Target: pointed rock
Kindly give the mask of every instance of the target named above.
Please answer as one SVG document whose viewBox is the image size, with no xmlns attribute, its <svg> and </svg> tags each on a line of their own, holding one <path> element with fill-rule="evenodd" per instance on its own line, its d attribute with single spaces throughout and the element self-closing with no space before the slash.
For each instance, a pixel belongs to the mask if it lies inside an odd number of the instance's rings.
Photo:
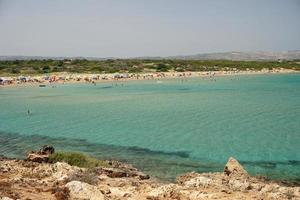
<svg viewBox="0 0 300 200">
<path fill-rule="evenodd" d="M 225 166 L 224 170 L 224 174 L 228 176 L 231 175 L 248 175 L 247 171 L 242 167 L 242 165 L 235 159 L 236 158 L 230 157 L 226 165 Z"/>
</svg>

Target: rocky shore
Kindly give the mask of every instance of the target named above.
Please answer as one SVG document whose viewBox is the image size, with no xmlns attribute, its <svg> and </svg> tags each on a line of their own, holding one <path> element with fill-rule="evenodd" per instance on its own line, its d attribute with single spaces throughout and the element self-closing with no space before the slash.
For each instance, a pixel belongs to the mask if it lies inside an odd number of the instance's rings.
<svg viewBox="0 0 300 200">
<path fill-rule="evenodd" d="M 152 178 L 129 165 L 111 160 L 106 167 L 82 168 L 62 162 L 49 163 L 48 156 L 55 151 L 51 147 L 47 146 L 36 152 L 30 152 L 25 160 L 21 160 L 1 157 L 0 162 L 0 200 L 19 199 L 56 199 L 61 200 L 74 199 L 81 200 L 85 199 L 98 200 L 119 199 L 154 200 L 167 199 L 188 200 L 211 199 L 295 199 L 300 199 L 300 187 L 289 183 L 269 181 L 261 177 L 251 177 L 235 158 L 229 158 L 223 172 L 215 173 L 203 173 L 201 174 L 193 172 L 182 175 L 178 177 L 175 183 L 163 183 L 156 179 Z"/>
</svg>

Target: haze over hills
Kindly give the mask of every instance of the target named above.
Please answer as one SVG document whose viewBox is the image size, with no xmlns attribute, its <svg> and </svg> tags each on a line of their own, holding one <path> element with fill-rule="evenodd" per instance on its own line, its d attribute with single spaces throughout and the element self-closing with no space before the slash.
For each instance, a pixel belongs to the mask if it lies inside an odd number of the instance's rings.
<svg viewBox="0 0 300 200">
<path fill-rule="evenodd" d="M 291 50 L 293 51 L 275 52 L 264 51 L 250 52 L 230 52 L 212 53 L 208 53 L 189 55 L 168 56 L 166 57 L 153 57 L 149 56 L 141 57 L 133 57 L 127 59 L 152 59 L 156 60 L 161 59 L 166 59 L 189 60 L 225 60 L 248 61 L 265 61 L 288 60 L 300 60 L 300 50 Z M 63 56 L 58 57 L 36 56 L 0 56 L 0 60 L 35 60 L 52 59 L 56 60 L 71 59 L 80 59 L 95 60 L 118 59 L 122 59 L 117 57 L 108 57 L 104 58 L 98 57 L 61 57 Z"/>
<path fill-rule="evenodd" d="M 293 60 L 300 59 L 300 50 L 293 50 L 295 51 L 277 52 L 269 52 L 265 51 L 253 52 L 233 52 L 213 53 L 197 54 L 193 55 L 181 56 L 177 56 L 171 57 L 169 58 L 180 59 L 201 60 L 227 60 L 248 61 L 255 61 L 264 60 L 268 61 L 277 60 Z"/>
</svg>

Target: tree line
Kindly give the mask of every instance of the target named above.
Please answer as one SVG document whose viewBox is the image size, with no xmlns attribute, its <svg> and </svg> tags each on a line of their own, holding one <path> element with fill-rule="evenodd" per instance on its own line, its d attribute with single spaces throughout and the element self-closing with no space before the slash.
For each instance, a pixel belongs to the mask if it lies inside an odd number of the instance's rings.
<svg viewBox="0 0 300 200">
<path fill-rule="evenodd" d="M 48 59 L 46 60 L 24 60 L 4 61 L 0 61 L 0 74 L 40 74 L 58 72 L 88 73 L 114 73 L 118 72 L 122 73 L 127 72 L 131 73 L 150 72 L 160 72 L 175 71 L 179 72 L 192 71 L 198 71 L 239 70 L 260 70 L 264 68 L 270 69 L 279 68 L 292 69 L 300 71 L 300 62 L 296 60 L 294 61 L 243 61 L 221 60 L 186 60 L 164 59 L 160 60 L 144 59 L 115 59 L 97 60 L 75 59 L 56 60 Z"/>
</svg>

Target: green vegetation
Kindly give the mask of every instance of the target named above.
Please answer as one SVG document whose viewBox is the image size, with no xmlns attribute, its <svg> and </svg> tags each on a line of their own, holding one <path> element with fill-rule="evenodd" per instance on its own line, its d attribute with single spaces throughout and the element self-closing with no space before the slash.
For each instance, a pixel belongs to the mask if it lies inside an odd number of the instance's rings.
<svg viewBox="0 0 300 200">
<path fill-rule="evenodd" d="M 56 72 L 92 73 L 113 73 L 118 72 L 123 73 L 128 72 L 132 73 L 147 72 L 157 72 L 176 71 L 180 72 L 189 71 L 205 71 L 228 70 L 236 69 L 237 70 L 244 70 L 248 69 L 255 70 L 260 70 L 264 68 L 272 69 L 275 68 L 282 68 L 300 70 L 300 61 L 242 61 L 220 60 L 179 60 L 163 59 L 159 60 L 143 59 L 117 59 L 97 60 L 75 59 L 55 60 L 49 59 L 47 60 L 26 60 L 4 61 L 0 61 L 0 74 L 9 74 L 13 75 L 24 74 L 40 74 Z"/>
<path fill-rule="evenodd" d="M 49 162 L 53 163 L 58 162 L 65 162 L 71 165 L 86 168 L 103 167 L 107 167 L 109 166 L 107 162 L 106 161 L 102 161 L 84 154 L 76 152 L 57 152 L 55 153 L 50 155 L 49 160 Z"/>
</svg>

